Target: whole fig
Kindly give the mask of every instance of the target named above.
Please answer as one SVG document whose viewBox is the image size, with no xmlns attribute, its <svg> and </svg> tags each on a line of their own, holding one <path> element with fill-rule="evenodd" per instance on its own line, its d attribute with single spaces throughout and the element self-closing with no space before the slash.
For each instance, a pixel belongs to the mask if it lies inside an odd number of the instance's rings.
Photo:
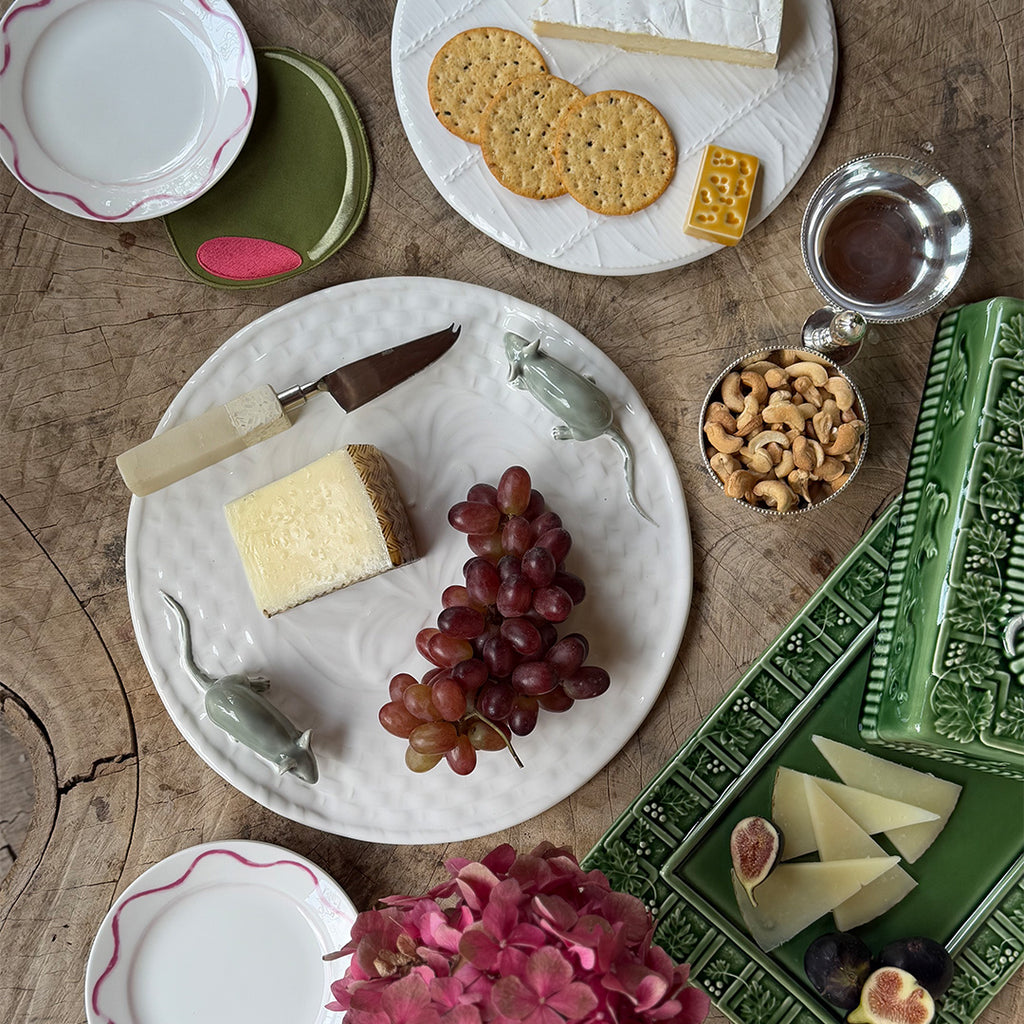
<svg viewBox="0 0 1024 1024">
<path fill-rule="evenodd" d="M 846 932 L 832 932 L 820 936 L 809 945 L 804 956 L 804 968 L 808 979 L 816 991 L 826 1000 L 837 1007 L 848 1010 L 858 1006 L 861 989 L 871 970 L 871 952 L 867 945 L 856 935 Z"/>
<path fill-rule="evenodd" d="M 882 966 L 897 967 L 910 973 L 933 998 L 940 998 L 952 982 L 954 971 L 953 959 L 941 944 L 927 937 L 914 937 L 890 942 L 879 952 L 878 963 Z"/>
</svg>

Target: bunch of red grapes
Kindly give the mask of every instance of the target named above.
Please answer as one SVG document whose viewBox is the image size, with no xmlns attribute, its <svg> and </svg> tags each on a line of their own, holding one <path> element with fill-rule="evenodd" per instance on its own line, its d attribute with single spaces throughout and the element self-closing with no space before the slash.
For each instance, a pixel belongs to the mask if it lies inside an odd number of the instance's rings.
<svg viewBox="0 0 1024 1024">
<path fill-rule="evenodd" d="M 463 566 L 464 583 L 445 588 L 436 627 L 425 628 L 416 635 L 416 648 L 434 666 L 419 679 L 401 672 L 389 681 L 389 702 L 380 709 L 379 720 L 389 733 L 409 741 L 404 760 L 413 772 L 426 772 L 444 759 L 455 773 L 466 776 L 476 768 L 478 750 L 509 750 L 518 762 L 510 739 L 533 732 L 541 710 L 564 713 L 578 700 L 596 697 L 607 690 L 610 680 L 605 669 L 585 664 L 590 648 L 584 635 L 573 632 L 559 638 L 557 627 L 586 595 L 583 580 L 563 567 L 573 541 L 557 513 L 549 510 L 524 467 L 514 466 L 504 471 L 497 485 L 478 483 L 448 511 L 449 524 L 466 535 L 473 556 Z"/>
</svg>

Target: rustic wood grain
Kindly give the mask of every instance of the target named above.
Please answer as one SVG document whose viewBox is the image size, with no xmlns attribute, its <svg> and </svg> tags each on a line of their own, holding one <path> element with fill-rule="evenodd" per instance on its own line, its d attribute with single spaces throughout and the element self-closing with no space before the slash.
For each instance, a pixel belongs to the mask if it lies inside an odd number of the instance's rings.
<svg viewBox="0 0 1024 1024">
<path fill-rule="evenodd" d="M 527 297 L 573 324 L 613 358 L 641 393 L 668 440 L 682 476 L 693 529 L 695 592 L 684 639 L 662 696 L 643 725 L 605 771 L 553 809 L 499 835 L 457 845 L 472 857 L 502 839 L 524 848 L 546 838 L 585 853 L 811 594 L 902 486 L 935 320 L 932 316 L 887 329 L 857 363 L 857 376 L 872 414 L 871 455 L 852 494 L 817 514 L 780 526 L 724 501 L 704 476 L 694 443 L 704 390 L 726 360 L 761 343 L 795 339 L 805 316 L 820 303 L 802 268 L 798 237 L 802 211 L 816 184 L 834 166 L 863 152 L 888 151 L 918 156 L 951 175 L 965 196 L 977 242 L 955 302 L 1024 292 L 1024 156 L 1022 152 L 1024 21 L 1019 0 L 895 3 L 884 0 L 835 0 L 841 59 L 834 108 L 820 148 L 787 200 L 740 244 L 684 269 L 634 278 L 609 279 L 569 274 L 515 255 L 471 228 L 443 202 L 420 168 L 400 125 L 389 75 L 391 0 L 234 0 L 255 45 L 290 45 L 335 69 L 364 117 L 373 147 L 377 175 L 368 216 L 348 246 L 318 268 L 268 289 L 219 292 L 187 276 L 158 221 L 110 226 L 53 211 L 0 170 L 0 323 L 2 327 L 0 702 L 5 733 L 14 735 L 32 766 L 34 807 L 0 894 L 0 1020 L 29 1024 L 82 1022 L 84 966 L 93 936 L 111 903 L 138 874 L 170 853 L 199 842 L 232 837 L 278 842 L 311 858 L 335 876 L 360 908 L 393 891 L 420 891 L 437 880 L 448 846 L 381 847 L 325 834 L 280 818 L 235 791 L 199 760 L 175 729 L 150 683 L 133 635 L 125 589 L 124 534 L 128 503 L 113 457 L 147 437 L 184 380 L 232 333 L 272 307 L 338 282 L 390 275 L 424 275 L 459 279 Z M 1018 975 L 984 1011 L 983 1024 L 1024 1020 L 1024 985 Z M 0 822 L 27 812 L 15 785 L 5 786 Z"/>
</svg>

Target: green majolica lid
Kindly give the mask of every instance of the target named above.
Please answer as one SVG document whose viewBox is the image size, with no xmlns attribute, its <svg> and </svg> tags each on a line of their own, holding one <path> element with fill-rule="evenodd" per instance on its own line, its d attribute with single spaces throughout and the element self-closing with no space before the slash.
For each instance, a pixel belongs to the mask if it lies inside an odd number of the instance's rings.
<svg viewBox="0 0 1024 1024">
<path fill-rule="evenodd" d="M 372 180 L 372 166 L 366 131 L 351 98 L 333 73 L 322 64 L 289 48 L 269 47 L 256 50 L 259 96 L 253 124 L 246 145 L 222 180 L 198 200 L 163 218 L 174 248 L 191 273 L 207 284 L 231 289 L 271 284 L 312 268 L 337 251 L 353 234 L 367 210 Z"/>
<path fill-rule="evenodd" d="M 997 298 L 949 310 L 939 322 L 914 440 L 861 721 L 862 735 L 869 741 L 1024 779 L 1024 302 L 1015 298 Z"/>
</svg>

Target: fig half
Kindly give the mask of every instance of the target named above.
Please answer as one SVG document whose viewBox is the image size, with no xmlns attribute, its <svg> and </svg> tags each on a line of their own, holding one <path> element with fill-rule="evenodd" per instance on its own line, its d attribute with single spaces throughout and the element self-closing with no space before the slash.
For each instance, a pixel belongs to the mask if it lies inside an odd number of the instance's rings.
<svg viewBox="0 0 1024 1024">
<path fill-rule="evenodd" d="M 890 942 L 881 951 L 877 960 L 880 965 L 901 968 L 915 977 L 920 985 L 927 989 L 934 1000 L 941 997 L 952 982 L 954 971 L 953 961 L 945 947 L 931 938 L 915 937 Z"/>
<path fill-rule="evenodd" d="M 881 967 L 869 975 L 863 986 L 859 1004 L 847 1017 L 848 1024 L 930 1024 L 935 1015 L 934 1001 L 928 991 L 908 972 L 896 967 Z"/>
<path fill-rule="evenodd" d="M 732 831 L 730 839 L 730 851 L 733 869 L 752 906 L 758 906 L 752 891 L 767 878 L 780 859 L 783 840 L 781 831 L 768 819 L 756 815 L 740 820 Z"/>
<path fill-rule="evenodd" d="M 871 971 L 871 951 L 863 940 L 850 932 L 831 932 L 818 937 L 808 946 L 804 956 L 804 967 L 807 978 L 816 991 L 831 1004 L 850 1011 L 858 1005 L 862 988 Z"/>
</svg>

